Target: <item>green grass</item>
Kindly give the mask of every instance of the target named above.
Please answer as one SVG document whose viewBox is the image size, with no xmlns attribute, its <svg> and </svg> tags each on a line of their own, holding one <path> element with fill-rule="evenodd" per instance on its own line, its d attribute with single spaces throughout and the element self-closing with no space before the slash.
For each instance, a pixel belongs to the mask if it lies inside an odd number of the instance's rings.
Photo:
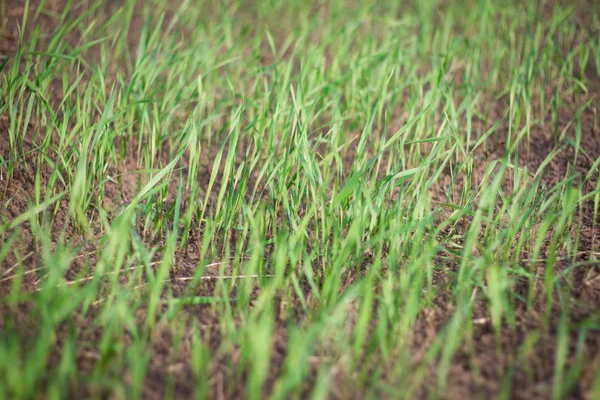
<svg viewBox="0 0 600 400">
<path fill-rule="evenodd" d="M 14 48 L 2 55 L 0 82 L 0 168 L 3 203 L 0 210 L 0 398 L 146 398 L 157 384 L 165 397 L 368 398 L 457 397 L 461 387 L 474 397 L 523 395 L 562 398 L 573 395 L 600 396 L 599 342 L 600 304 L 582 291 L 599 292 L 596 234 L 599 204 L 600 13 L 586 4 L 470 0 L 466 2 L 420 1 L 185 1 L 175 7 L 165 0 L 124 1 L 115 7 L 95 1 L 18 3 L 24 10 L 15 22 L 10 1 L 1 3 L 3 33 L 16 33 Z"/>
</svg>

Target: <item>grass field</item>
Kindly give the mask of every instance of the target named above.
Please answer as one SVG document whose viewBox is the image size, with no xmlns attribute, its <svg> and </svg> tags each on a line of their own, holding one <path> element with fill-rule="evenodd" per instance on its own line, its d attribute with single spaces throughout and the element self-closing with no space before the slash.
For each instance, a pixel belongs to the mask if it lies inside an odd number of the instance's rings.
<svg viewBox="0 0 600 400">
<path fill-rule="evenodd" d="M 0 0 L 0 399 L 165 398 L 332 399 L 367 398 L 600 398 L 600 4 L 594 1 L 506 1 L 199 0 L 195 1 Z"/>
</svg>

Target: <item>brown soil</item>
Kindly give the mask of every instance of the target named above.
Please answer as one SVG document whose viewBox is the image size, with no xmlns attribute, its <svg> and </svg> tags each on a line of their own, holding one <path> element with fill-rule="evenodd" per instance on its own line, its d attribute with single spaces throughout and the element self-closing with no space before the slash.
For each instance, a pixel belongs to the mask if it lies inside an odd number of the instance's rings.
<svg viewBox="0 0 600 400">
<path fill-rule="evenodd" d="M 513 376 L 512 398 L 551 398 L 555 355 L 558 338 L 559 307 L 554 307 L 548 330 L 533 338 L 545 317 L 542 311 L 517 308 L 514 327 L 504 326 L 499 340 L 495 335 L 484 298 L 473 292 L 473 341 L 462 345 L 450 364 L 445 398 L 486 398 L 501 392 L 504 377 Z M 220 308 L 210 305 L 190 305 L 183 308 L 182 317 L 176 321 L 183 328 L 179 337 L 170 326 L 159 326 L 152 339 L 154 346 L 146 376 L 143 398 L 161 398 L 168 392 L 176 398 L 192 398 L 195 387 L 190 357 L 193 327 L 197 327 L 200 335 L 214 353 L 207 367 L 210 399 L 245 397 L 245 382 L 238 369 L 242 361 L 239 349 L 227 344 L 219 316 Z M 597 100 L 582 112 L 581 145 L 588 156 L 580 155 L 573 166 L 574 149 L 563 142 L 555 142 L 547 124 L 533 129 L 529 145 L 520 149 L 520 163 L 534 172 L 554 148 L 563 148 L 544 171 L 543 183 L 549 188 L 561 181 L 571 168 L 586 174 L 600 154 L 600 133 L 594 128 L 600 95 L 600 79 L 589 65 L 580 71 L 591 92 L 586 95 Z M 450 277 L 441 269 L 436 274 L 434 282 L 440 289 L 434 300 L 434 306 L 421 311 L 411 335 L 411 363 L 417 364 L 456 311 L 448 307 L 451 295 L 443 288 Z M 600 266 L 595 262 L 575 271 L 569 290 L 575 295 L 570 307 L 571 325 L 597 315 L 600 308 Z M 35 192 L 35 184 L 32 169 L 19 164 L 11 180 L 0 180 L 0 224 L 11 220 L 28 209 Z M 26 269 L 22 290 L 32 291 L 37 288 L 37 252 L 28 223 L 21 227 L 19 240 L 0 268 L 0 297 L 10 294 L 10 281 L 1 281 L 21 258 Z M 333 365 L 331 398 L 361 398 L 355 378 L 344 369 L 343 357 L 328 354 L 324 344 L 311 359 L 312 370 L 303 388 L 308 395 L 317 378 L 317 372 L 322 365 Z M 59 242 L 58 232 L 64 232 L 69 242 L 80 247 L 79 255 L 66 276 L 76 280 L 77 273 L 96 260 L 92 250 L 100 232 L 87 237 L 72 226 L 61 226 L 60 221 L 67 221 L 68 203 L 64 199 L 57 209 L 54 243 Z M 296 320 L 301 321 L 306 317 L 299 304 L 290 306 L 280 304 L 274 335 L 274 343 L 266 391 L 271 389 L 283 366 L 288 344 L 288 314 L 292 310 Z M 584 348 L 583 377 L 568 395 L 572 398 L 589 398 L 593 377 L 600 372 L 600 334 L 592 330 L 582 341 Z M 187 281 L 194 275 L 198 256 L 197 242 L 202 235 L 201 227 L 196 227 L 184 251 L 178 254 L 178 269 L 171 271 L 170 286 L 175 296 L 182 296 L 188 289 Z M 593 198 L 584 204 L 579 211 L 581 225 L 578 261 L 590 261 L 590 255 L 597 247 L 599 221 L 593 221 Z M 109 184 L 104 197 L 116 208 L 126 203 L 136 193 L 137 175 L 126 172 L 136 170 L 138 163 L 132 151 L 124 164 L 123 185 Z M 0 54 L 13 54 L 17 45 L 16 25 L 23 13 L 22 2 L 7 1 L 8 21 L 0 43 Z M 103 336 L 104 328 L 91 323 L 97 311 L 93 308 L 84 315 L 79 312 L 73 316 L 80 344 L 95 343 Z M 36 322 L 30 318 L 31 305 L 23 304 L 16 308 L 0 305 L 0 331 L 9 313 L 20 326 L 25 337 L 34 333 Z M 480 158 L 474 175 L 481 176 L 489 162 L 502 156 L 504 145 L 501 141 L 507 131 L 500 129 L 485 146 L 491 151 L 477 153 Z M 194 294 L 209 297 L 218 290 L 215 277 L 222 274 L 220 265 L 208 266 L 203 280 Z M 99 355 L 83 344 L 79 349 L 78 359 L 80 371 L 92 372 Z M 445 202 L 451 179 L 449 172 L 432 192 L 435 202 Z M 568 365 L 574 365 L 579 350 L 577 332 L 569 332 Z M 573 108 L 563 107 L 559 116 L 559 132 L 571 121 L 579 99 L 574 99 Z M 7 154 L 7 116 L 0 116 L 0 154 Z M 88 395 L 106 397 L 108 393 L 96 393 L 93 388 L 75 387 L 71 397 L 78 398 Z M 435 363 L 426 373 L 430 382 L 437 382 L 438 371 Z M 597 175 L 581 189 L 586 193 L 596 190 Z M 460 194 L 460 177 L 454 177 L 452 192 Z M 416 391 L 417 398 L 431 395 L 426 386 Z M 138 324 L 145 323 L 145 310 L 142 306 L 138 311 Z M 57 340 L 56 362 L 63 344 L 60 331 Z M 134 23 L 130 35 L 132 41 L 142 24 Z M 210 172 L 208 166 L 201 184 L 206 189 Z M 465 233 L 469 222 L 457 226 L 457 233 Z M 502 187 L 510 193 L 512 182 L 507 178 Z M 574 137 L 574 127 L 566 132 L 566 137 Z M 566 260 L 558 263 L 562 269 L 570 266 Z M 51 17 L 42 15 L 48 25 L 53 23 Z M 393 385 L 385 374 L 379 379 Z M 495 120 L 479 122 L 491 127 Z M 356 317 L 357 310 L 350 310 L 349 317 Z M 514 291 L 524 290 L 517 282 Z M 306 297 L 310 300 L 310 289 L 306 287 Z M 235 321 L 237 326 L 243 326 L 244 321 Z M 64 336 L 70 333 L 65 325 Z M 522 360 L 523 368 L 515 367 Z M 161 311 L 168 312 L 164 304 Z"/>
</svg>

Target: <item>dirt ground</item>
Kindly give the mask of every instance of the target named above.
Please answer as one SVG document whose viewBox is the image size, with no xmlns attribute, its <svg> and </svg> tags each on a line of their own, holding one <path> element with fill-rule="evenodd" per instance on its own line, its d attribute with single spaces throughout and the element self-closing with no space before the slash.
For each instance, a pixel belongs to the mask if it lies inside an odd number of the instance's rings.
<svg viewBox="0 0 600 400">
<path fill-rule="evenodd" d="M 510 397 L 526 399 L 551 397 L 558 331 L 554 328 L 544 332 L 527 352 L 520 351 L 532 338 L 530 334 L 540 326 L 545 316 L 525 309 L 517 309 L 515 328 L 503 327 L 499 353 L 493 327 L 487 316 L 487 303 L 475 295 L 473 342 L 463 344 L 451 363 L 446 394 L 448 398 L 487 398 L 502 391 L 503 377 L 512 375 L 514 387 Z M 193 397 L 194 386 L 191 362 L 191 335 L 185 332 L 179 340 L 179 351 L 173 351 L 174 333 L 167 327 L 160 327 L 157 332 L 146 379 L 144 398 L 160 398 L 171 389 L 177 399 Z M 585 109 L 582 114 L 582 147 L 589 157 L 580 156 L 573 166 L 574 148 L 568 145 L 552 160 L 544 175 L 543 182 L 548 188 L 562 180 L 571 168 L 586 174 L 600 154 L 600 133 L 594 127 L 600 96 L 600 79 L 590 65 L 581 68 L 596 106 Z M 442 289 L 435 299 L 436 306 L 425 310 L 420 314 L 412 335 L 412 362 L 416 365 L 455 311 L 448 307 L 450 293 Z M 26 211 L 35 192 L 35 183 L 31 167 L 17 166 L 13 179 L 0 179 L 0 223 L 5 223 Z M 598 314 L 600 307 L 600 264 L 596 263 L 585 269 L 578 269 L 569 289 L 576 297 L 571 304 L 570 314 L 573 324 Z M 235 367 L 240 361 L 239 349 L 230 348 L 209 361 L 211 399 L 244 397 L 244 382 L 236 376 Z M 211 305 L 185 306 L 185 314 L 190 325 L 195 324 L 215 350 L 223 343 L 219 317 Z M 600 332 L 590 332 L 584 340 L 585 353 L 584 376 L 571 394 L 570 398 L 587 398 L 594 376 L 600 369 Z M 563 144 L 553 142 L 553 133 L 546 129 L 534 128 L 529 147 L 521 150 L 521 163 L 534 172 L 550 152 Z M 185 293 L 187 279 L 193 275 L 198 258 L 196 239 L 202 235 L 201 227 L 197 227 L 190 238 L 190 244 L 178 257 L 180 268 L 171 272 L 171 285 L 175 296 Z M 593 221 L 593 199 L 589 199 L 578 212 L 582 223 L 578 261 L 589 261 L 590 253 L 597 247 L 600 221 Z M 13 55 L 17 45 L 17 24 L 23 13 L 22 2 L 7 1 L 8 16 L 7 28 L 0 42 L 0 54 Z M 288 336 L 287 322 L 281 317 L 275 329 L 275 346 L 270 365 L 267 387 L 271 387 L 285 359 Z M 55 232 L 65 231 L 70 242 L 82 244 L 81 257 L 75 261 L 70 273 L 73 278 L 86 262 L 93 263 L 95 255 L 90 253 L 94 246 L 94 239 L 86 238 L 72 227 L 58 225 Z M 362 393 L 356 391 L 354 378 L 346 373 L 341 364 L 333 378 L 331 398 L 362 398 Z M 85 315 L 78 314 L 73 316 L 81 343 L 93 342 L 101 338 L 102 328 L 90 324 L 94 316 L 93 308 Z M 36 268 L 36 252 L 29 227 L 25 224 L 16 248 L 26 267 Z M 7 313 L 13 313 L 23 330 L 24 337 L 35 330 L 35 322 L 29 316 L 29 304 L 22 304 L 18 310 L 0 306 L 0 330 Z M 500 129 L 489 139 L 488 148 L 494 151 L 480 155 L 482 160 L 475 174 L 482 175 L 488 162 L 501 156 L 505 148 L 500 143 L 506 132 Z M 115 186 L 107 190 L 107 200 L 119 205 L 131 198 L 136 182 L 125 179 L 125 189 Z M 0 267 L 0 296 L 9 294 L 11 281 L 1 280 L 18 261 L 11 253 Z M 8 116 L 0 115 L 0 155 L 8 154 Z M 81 371 L 93 371 L 97 355 L 82 350 L 78 357 Z M 434 201 L 444 202 L 451 178 L 448 173 L 432 193 Z M 574 98 L 573 107 L 561 107 L 559 119 L 560 131 L 571 120 L 579 100 Z M 325 350 L 322 356 L 313 357 L 313 377 L 304 384 L 308 393 L 314 382 L 319 365 L 328 360 Z M 37 273 L 25 274 L 23 290 L 36 290 Z M 215 281 L 207 279 L 196 294 L 211 296 L 215 288 Z M 572 336 L 570 342 L 568 358 L 574 362 L 578 349 L 578 337 Z M 534 369 L 508 369 L 523 357 L 527 358 L 529 365 L 536 365 Z M 73 399 L 93 394 L 90 388 L 73 387 Z M 58 210 L 58 221 L 67 220 L 68 205 L 64 199 Z M 442 288 L 448 277 L 441 268 L 435 277 Z M 585 194 L 596 189 L 597 177 L 582 188 Z M 551 317 L 550 327 L 558 327 L 558 305 Z M 219 266 L 207 268 L 207 276 L 220 274 Z M 432 382 L 436 382 L 437 372 L 433 366 L 427 373 Z M 144 324 L 144 309 L 139 311 L 139 323 Z M 302 320 L 304 311 L 298 306 L 298 320 Z M 427 396 L 426 388 L 422 388 L 417 397 Z M 58 334 L 57 361 L 62 339 Z M 456 194 L 460 192 L 460 182 L 454 182 Z M 504 184 L 507 191 L 513 183 L 508 180 Z M 479 122 L 493 126 L 494 120 Z M 466 221 L 458 230 L 469 228 Z M 563 268 L 569 264 L 566 260 L 559 263 Z M 130 159 L 132 170 L 137 160 Z M 515 290 L 528 290 L 517 285 Z M 305 288 L 308 296 L 311 289 Z"/>
</svg>

